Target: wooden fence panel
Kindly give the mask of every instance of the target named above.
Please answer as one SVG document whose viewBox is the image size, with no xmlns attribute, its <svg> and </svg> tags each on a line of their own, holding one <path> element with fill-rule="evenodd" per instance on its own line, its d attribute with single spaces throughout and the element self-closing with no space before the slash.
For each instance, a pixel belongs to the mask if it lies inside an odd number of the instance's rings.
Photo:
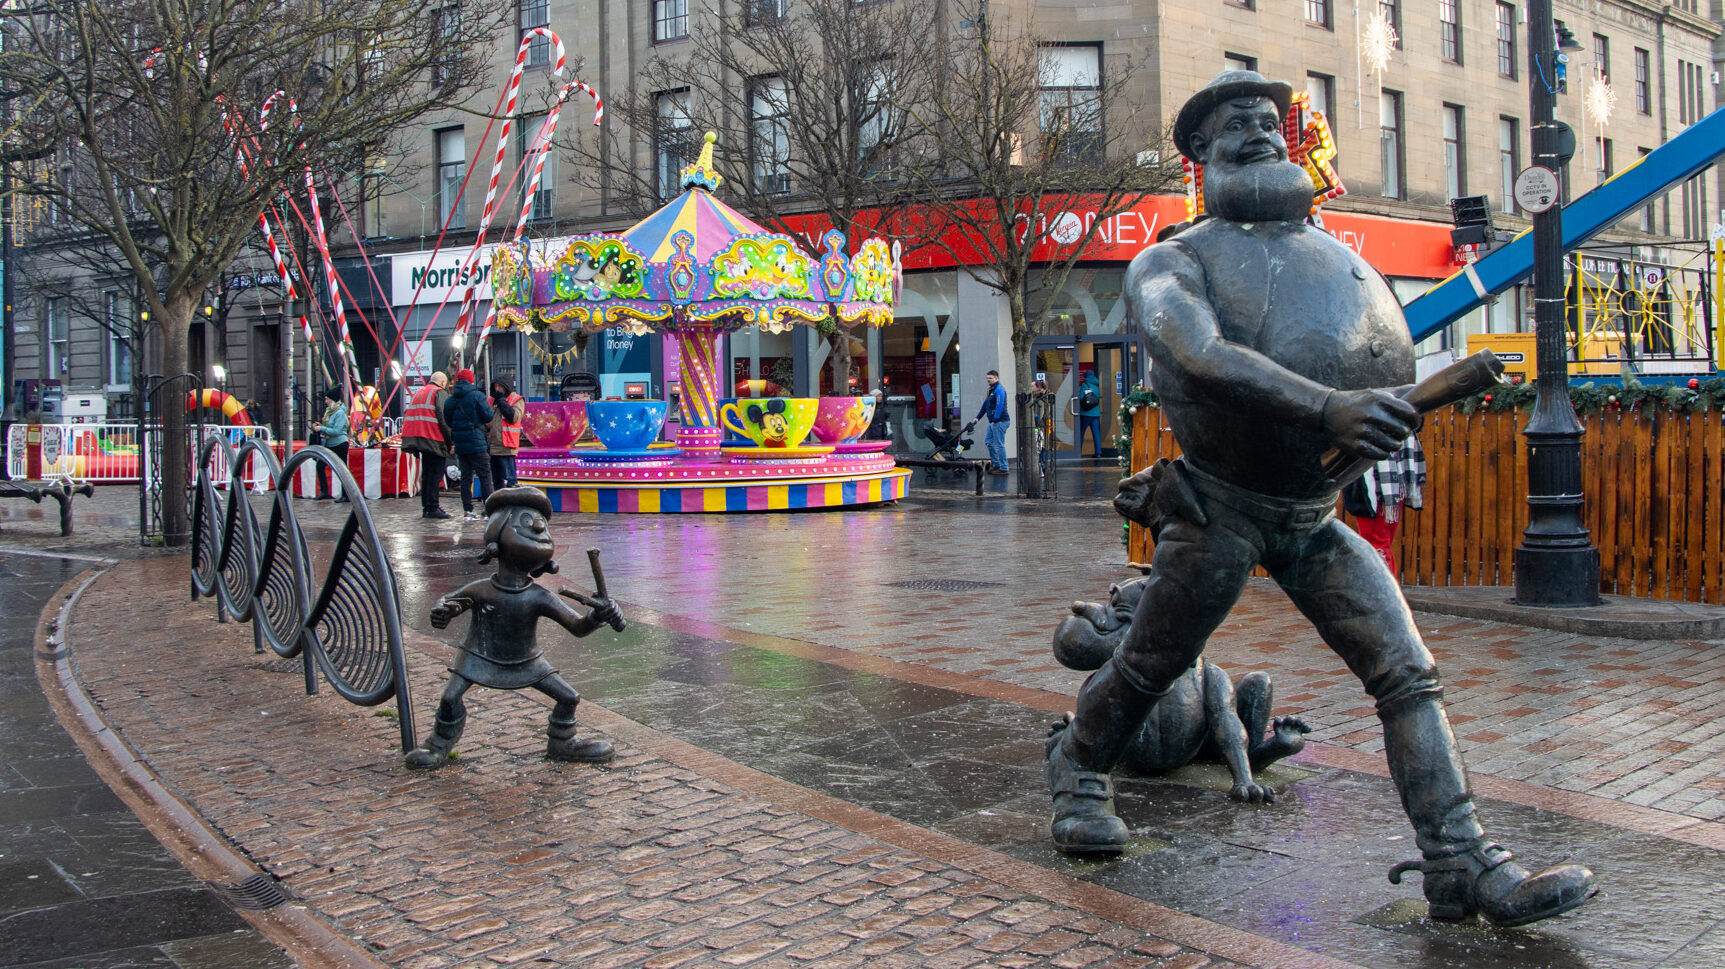
<svg viewBox="0 0 1725 969">
<path fill-rule="evenodd" d="M 1600 551 L 1602 592 L 1725 604 L 1725 412 L 1611 411 L 1585 418 L 1582 450 L 1585 523 Z M 1424 510 L 1408 511 L 1395 545 L 1403 583 L 1430 585 L 1513 585 L 1513 553 L 1527 524 L 1527 450 L 1520 432 L 1525 413 L 1461 413 L 1452 408 L 1429 416 L 1420 436 L 1429 463 Z M 1156 408 L 1141 407 L 1134 417 L 1133 470 L 1140 470 L 1161 457 L 1178 457 L 1179 449 Z M 1128 542 L 1129 561 L 1148 564 L 1154 546 L 1139 526 L 1131 526 Z"/>
</svg>

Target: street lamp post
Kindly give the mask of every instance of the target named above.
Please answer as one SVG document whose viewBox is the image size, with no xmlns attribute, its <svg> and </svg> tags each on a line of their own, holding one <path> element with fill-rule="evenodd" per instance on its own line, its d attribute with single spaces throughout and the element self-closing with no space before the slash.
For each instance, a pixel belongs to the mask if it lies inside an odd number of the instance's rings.
<svg viewBox="0 0 1725 969">
<path fill-rule="evenodd" d="M 1533 412 L 1524 430 L 1528 453 L 1530 522 L 1514 555 L 1515 599 L 1522 604 L 1560 608 L 1599 604 L 1599 555 L 1582 520 L 1583 501 L 1580 456 L 1581 425 L 1570 402 L 1565 334 L 1565 299 L 1561 192 L 1549 209 L 1533 214 L 1534 280 L 1537 385 Z M 1527 9 L 1533 71 L 1529 71 L 1533 164 L 1559 172 L 1559 126 L 1555 121 L 1557 66 L 1552 0 L 1528 0 Z"/>
</svg>

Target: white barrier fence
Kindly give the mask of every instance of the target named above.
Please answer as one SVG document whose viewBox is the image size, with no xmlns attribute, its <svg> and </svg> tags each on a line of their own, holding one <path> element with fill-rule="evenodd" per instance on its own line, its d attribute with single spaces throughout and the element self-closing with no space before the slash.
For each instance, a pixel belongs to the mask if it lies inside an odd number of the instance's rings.
<svg viewBox="0 0 1725 969">
<path fill-rule="evenodd" d="M 75 424 L 11 425 L 7 440 L 7 474 L 18 480 L 55 480 L 94 484 L 138 482 L 141 471 L 148 470 L 151 449 L 149 440 L 141 440 L 137 426 L 131 423 L 87 423 Z M 268 442 L 272 437 L 267 427 L 194 425 L 188 425 L 188 468 L 196 460 L 196 449 L 210 433 L 220 433 L 236 445 L 247 436 Z M 270 486 L 267 471 L 260 467 L 248 468 L 245 480 L 249 488 L 262 491 Z M 157 429 L 146 429 L 145 436 L 159 433 Z M 222 480 L 226 481 L 226 469 L 222 469 Z"/>
</svg>

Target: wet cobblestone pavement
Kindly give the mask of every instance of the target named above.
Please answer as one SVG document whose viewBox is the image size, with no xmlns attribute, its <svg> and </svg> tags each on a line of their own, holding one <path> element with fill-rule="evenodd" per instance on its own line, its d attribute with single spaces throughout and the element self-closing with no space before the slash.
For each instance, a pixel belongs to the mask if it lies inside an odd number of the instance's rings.
<svg viewBox="0 0 1725 969">
<path fill-rule="evenodd" d="M 602 547 L 609 586 L 632 621 L 628 632 L 549 642 L 552 660 L 583 693 L 582 720 L 611 734 L 625 751 L 610 771 L 552 765 L 541 760 L 543 712 L 528 698 L 476 690 L 459 766 L 429 779 L 394 767 L 392 725 L 327 697 L 303 698 L 292 670 L 251 656 L 249 631 L 184 607 L 184 560 L 128 565 L 97 585 L 107 609 L 82 614 L 75 651 L 102 649 L 103 663 L 80 670 L 112 721 L 189 800 L 341 929 L 363 938 L 390 964 L 428 968 L 535 960 L 584 965 L 1228 965 L 1713 967 L 1725 964 L 1719 901 L 1725 891 L 1718 719 L 1723 642 L 1622 642 L 1423 614 L 1418 619 L 1445 671 L 1451 712 L 1492 834 L 1537 866 L 1574 858 L 1600 872 L 1602 894 L 1575 913 L 1521 931 L 1427 923 L 1415 885 L 1389 886 L 1384 872 L 1417 852 L 1381 762 L 1381 736 L 1365 693 L 1273 586 L 1254 583 L 1208 653 L 1233 673 L 1263 669 L 1277 682 L 1277 714 L 1297 712 L 1316 728 L 1307 753 L 1272 770 L 1278 802 L 1258 809 L 1228 802 L 1224 771 L 1206 766 L 1121 784 L 1120 805 L 1135 841 L 1120 860 L 1076 863 L 1048 846 L 1039 740 L 1083 677 L 1052 662 L 1048 636 L 1073 599 L 1105 599 L 1108 583 L 1129 576 L 1105 494 L 1116 475 L 1088 470 L 1098 497 L 1031 503 L 943 488 L 887 508 L 839 515 L 557 517 L 564 572 L 547 583 L 590 587 L 580 549 Z M 480 526 L 420 521 L 416 502 L 373 502 L 403 585 L 404 615 L 422 633 L 435 595 L 489 571 L 473 563 Z M 151 663 L 149 646 L 104 612 L 117 609 L 155 641 L 198 643 L 198 697 Z M 448 649 L 415 635 L 413 681 L 420 719 L 429 719 Z M 211 742 L 243 744 L 253 732 L 318 754 L 212 759 Z M 315 542 L 333 537 L 339 508 L 302 503 Z M 502 837 L 509 851 L 485 852 L 481 835 Z M 0 516 L 7 544 L 24 527 Z"/>
<path fill-rule="evenodd" d="M 271 969 L 293 963 L 249 928 L 217 894 L 182 868 L 102 781 L 55 718 L 39 687 L 32 657 L 37 618 L 62 585 L 94 562 L 0 553 L 0 709 L 0 918 L 0 967 L 79 967 L 83 969 L 162 967 L 169 969 Z"/>
</svg>

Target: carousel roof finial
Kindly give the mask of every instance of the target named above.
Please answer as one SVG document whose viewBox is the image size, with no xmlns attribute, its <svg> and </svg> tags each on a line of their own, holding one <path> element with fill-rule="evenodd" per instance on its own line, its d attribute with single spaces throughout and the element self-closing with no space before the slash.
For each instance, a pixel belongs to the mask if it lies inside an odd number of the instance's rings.
<svg viewBox="0 0 1725 969">
<path fill-rule="evenodd" d="M 703 147 L 696 161 L 681 170 L 680 186 L 684 189 L 699 187 L 715 192 L 724 179 L 713 166 L 713 147 L 716 140 L 716 134 L 710 131 L 705 134 Z"/>
</svg>

